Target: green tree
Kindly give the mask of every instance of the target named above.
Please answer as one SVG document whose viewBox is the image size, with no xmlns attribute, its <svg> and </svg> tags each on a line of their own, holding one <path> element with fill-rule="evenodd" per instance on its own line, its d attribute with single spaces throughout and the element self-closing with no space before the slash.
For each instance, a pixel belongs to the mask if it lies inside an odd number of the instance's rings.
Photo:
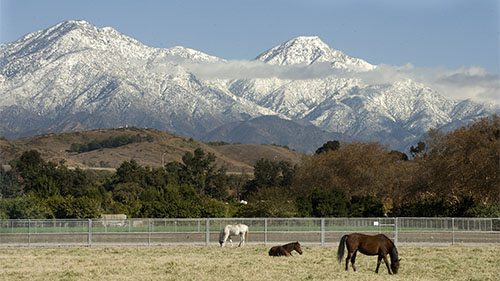
<svg viewBox="0 0 500 281">
<path fill-rule="evenodd" d="M 113 191 L 113 195 L 114 199 L 118 201 L 126 204 L 139 200 L 141 194 L 144 190 L 138 183 L 132 182 L 125 182 L 123 183 L 119 183 L 115 185 Z"/>
<path fill-rule="evenodd" d="M 295 203 L 296 201 L 296 203 L 298 215 L 300 217 L 312 217 L 313 215 L 313 208 L 310 196 L 307 196 L 303 194 L 302 194 L 298 196 L 297 195 Z"/>
<path fill-rule="evenodd" d="M 246 217 L 293 217 L 297 215 L 297 208 L 295 204 L 295 199 L 291 193 L 281 187 L 269 187 L 267 188 L 261 188 L 257 191 L 251 194 L 248 199 L 248 204 L 242 205 L 238 211 L 237 216 Z"/>
<path fill-rule="evenodd" d="M 11 169 L 12 170 L 7 171 L 4 169 L 2 165 L 0 165 L 0 197 L 8 198 L 12 198 L 17 197 L 22 195 L 22 190 L 20 184 L 17 179 L 15 173 L 15 171 Z"/>
<path fill-rule="evenodd" d="M 1 199 L 0 202 L 6 213 L 10 219 L 42 219 L 55 218 L 55 217 L 51 210 L 40 200 L 33 195 L 28 195 L 9 199 Z"/>
<path fill-rule="evenodd" d="M 230 210 L 228 210 L 232 207 L 230 205 L 213 198 L 208 198 L 203 202 L 202 217 L 213 218 L 228 217 Z"/>
<path fill-rule="evenodd" d="M 413 158 L 419 157 L 424 155 L 425 149 L 425 142 L 421 141 L 419 141 L 416 146 L 411 146 L 410 148 L 410 152 Z"/>
<path fill-rule="evenodd" d="M 61 163 L 58 166 L 54 178 L 54 180 L 62 196 L 73 195 L 71 196 L 77 197 L 93 195 L 96 196 L 96 191 L 89 177 L 87 172 L 79 168 L 71 170 Z"/>
<path fill-rule="evenodd" d="M 123 183 L 134 182 L 138 184 L 143 187 L 146 185 L 146 176 L 147 172 L 145 168 L 142 167 L 133 159 L 129 161 L 124 161 L 117 170 L 115 176 L 113 180 L 114 183 Z"/>
<path fill-rule="evenodd" d="M 206 154 L 203 150 L 198 148 L 192 153 L 187 151 L 182 158 L 183 163 L 173 162 L 167 163 L 166 168 L 167 172 L 173 177 L 178 184 L 186 184 L 194 186 L 197 191 L 201 194 L 205 194 L 217 199 L 223 200 L 227 198 L 227 187 L 228 179 L 226 175 L 226 171 L 223 167 L 217 168 L 215 162 L 215 155 L 211 153 Z"/>
<path fill-rule="evenodd" d="M 59 190 L 55 181 L 54 181 L 53 177 L 51 177 L 46 174 L 41 174 L 41 175 L 34 179 L 34 181 L 32 184 L 32 189 L 37 196 L 41 198 L 46 198 L 54 195 L 58 195 L 59 194 Z"/>
<path fill-rule="evenodd" d="M 274 161 L 262 158 L 255 163 L 254 169 L 254 178 L 246 183 L 244 187 L 244 198 L 248 197 L 252 193 L 258 191 L 259 189 L 273 187 L 281 187 L 287 189 L 291 186 L 296 167 L 292 166 L 288 161 Z"/>
<path fill-rule="evenodd" d="M 446 217 L 450 215 L 450 205 L 442 199 L 426 199 L 421 201 L 411 202 L 405 203 L 401 205 L 396 205 L 390 210 L 389 216 L 406 217 Z"/>
<path fill-rule="evenodd" d="M 38 178 L 41 174 L 46 174 L 47 170 L 46 163 L 41 157 L 40 153 L 35 150 L 29 150 L 31 151 L 26 151 L 21 155 L 19 159 L 14 160 L 11 164 L 13 170 L 14 170 L 18 173 L 21 179 L 22 189 L 23 189 L 21 193 L 26 193 L 34 189 L 34 185 L 37 184 Z"/>
<path fill-rule="evenodd" d="M 333 189 L 325 190 L 315 189 L 312 193 L 310 197 L 312 208 L 312 212 L 313 216 L 318 217 L 347 217 L 347 205 L 344 192 L 338 189 L 332 188 Z"/>
<path fill-rule="evenodd" d="M 69 196 L 66 204 L 68 204 L 67 208 L 67 218 L 98 218 L 100 214 L 99 211 L 99 204 L 97 200 L 85 196 L 83 197 L 74 198 Z"/>
<path fill-rule="evenodd" d="M 384 207 L 382 202 L 371 196 L 353 196 L 349 203 L 348 209 L 349 213 L 349 217 L 380 217 L 384 216 Z"/>
<path fill-rule="evenodd" d="M 85 197 L 80 197 L 76 198 L 72 196 L 68 196 L 64 197 L 60 196 L 52 196 L 46 200 L 46 204 L 52 211 L 56 218 L 60 219 L 71 218 L 98 218 L 100 213 L 99 208 L 100 203 L 96 199 Z"/>
<path fill-rule="evenodd" d="M 335 140 L 333 141 L 329 141 L 324 144 L 319 148 L 316 150 L 315 154 L 319 154 L 328 152 L 329 151 L 333 151 L 337 150 L 340 146 L 340 145 L 339 141 Z"/>
</svg>

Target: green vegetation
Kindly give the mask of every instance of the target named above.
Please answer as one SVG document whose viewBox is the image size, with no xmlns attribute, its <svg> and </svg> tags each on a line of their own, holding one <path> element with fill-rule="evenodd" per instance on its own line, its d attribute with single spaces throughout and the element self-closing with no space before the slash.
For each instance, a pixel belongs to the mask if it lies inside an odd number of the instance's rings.
<svg viewBox="0 0 500 281">
<path fill-rule="evenodd" d="M 221 146 L 228 145 L 229 143 L 222 141 L 214 141 L 213 142 L 209 142 L 205 143 L 208 144 L 210 146 Z"/>
<path fill-rule="evenodd" d="M 329 141 L 315 151 L 315 154 L 319 154 L 328 152 L 329 151 L 333 151 L 337 150 L 340 146 L 340 142 L 335 140 L 333 141 Z"/>
<path fill-rule="evenodd" d="M 292 150 L 287 146 L 285 145 L 281 145 L 273 143 L 270 145 L 272 146 L 284 148 L 288 150 Z"/>
<path fill-rule="evenodd" d="M 64 162 L 56 163 L 44 161 L 38 151 L 27 151 L 10 163 L 12 169 L 7 171 L 0 167 L 0 218 L 94 218 L 106 213 L 123 213 L 131 217 L 170 218 L 231 217 L 362 217 L 403 216 L 500 217 L 500 118 L 496 115 L 447 134 L 431 129 L 426 138 L 411 149 L 411 160 L 403 152 L 391 151 L 377 143 L 341 143 L 330 141 L 317 150 L 316 154 L 305 157 L 299 165 L 293 165 L 286 161 L 276 161 L 261 159 L 255 163 L 253 178 L 242 175 L 227 175 L 225 169 L 216 165 L 215 156 L 200 149 L 184 153 L 181 162 L 170 162 L 159 168 L 142 167 L 134 160 L 123 162 L 114 174 L 100 174 L 79 169 L 71 170 L 66 167 Z M 143 141 L 148 138 L 137 135 L 130 138 L 111 138 L 101 144 L 125 143 L 130 140 Z M 242 204 L 239 200 L 246 200 L 249 204 Z"/>
<path fill-rule="evenodd" d="M 142 142 L 146 141 L 150 142 L 154 141 L 154 137 L 151 135 L 142 136 L 139 134 L 130 136 L 126 135 L 122 135 L 114 137 L 110 137 L 103 140 L 93 140 L 89 142 L 85 143 L 72 143 L 70 147 L 69 152 L 76 152 L 80 153 L 85 152 L 96 150 L 103 148 L 113 148 L 123 146 L 128 144 Z"/>
</svg>

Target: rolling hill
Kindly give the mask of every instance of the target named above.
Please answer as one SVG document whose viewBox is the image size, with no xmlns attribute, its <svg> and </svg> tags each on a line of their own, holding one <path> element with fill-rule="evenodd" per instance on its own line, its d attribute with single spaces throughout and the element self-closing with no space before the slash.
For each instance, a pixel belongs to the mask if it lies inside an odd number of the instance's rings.
<svg viewBox="0 0 500 281">
<path fill-rule="evenodd" d="M 294 163 L 298 163 L 304 155 L 280 146 L 268 145 L 224 144 L 210 145 L 194 139 L 164 132 L 154 129 L 143 129 L 132 127 L 130 128 L 104 129 L 39 135 L 14 140 L 0 139 L 0 164 L 6 165 L 12 160 L 18 157 L 25 151 L 33 149 L 39 151 L 44 159 L 56 162 L 64 161 L 68 167 L 92 168 L 97 169 L 113 169 L 118 167 L 122 162 L 134 159 L 142 166 L 159 167 L 164 163 L 175 161 L 182 161 L 182 156 L 187 152 L 200 148 L 209 153 L 213 153 L 216 157 L 216 163 L 227 168 L 229 173 L 252 173 L 254 163 L 261 158 L 276 160 L 284 160 Z M 116 138 L 124 137 L 141 136 L 144 140 L 112 148 L 102 148 L 80 153 L 71 151 L 71 144 L 82 144 Z"/>
</svg>

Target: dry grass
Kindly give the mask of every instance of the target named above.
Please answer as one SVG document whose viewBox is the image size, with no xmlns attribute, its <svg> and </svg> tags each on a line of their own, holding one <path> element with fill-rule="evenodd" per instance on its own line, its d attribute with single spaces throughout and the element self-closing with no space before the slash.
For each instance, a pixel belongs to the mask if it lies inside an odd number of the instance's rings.
<svg viewBox="0 0 500 281">
<path fill-rule="evenodd" d="M 304 253 L 301 257 L 297 253 L 292 257 L 268 257 L 267 252 L 269 247 L 253 246 L 238 248 L 199 247 L 178 246 L 174 247 L 128 248 L 101 248 L 31 249 L 0 249 L 0 280 L 7 280 L 500 280 L 500 246 L 450 246 L 446 247 L 414 246 L 399 247 L 401 260 L 400 274 L 389 276 L 385 267 L 381 267 L 380 273 L 375 275 L 376 257 L 358 255 L 356 263 L 359 272 L 354 273 L 351 269 L 347 272 L 336 261 L 336 247 L 303 247 Z"/>
<path fill-rule="evenodd" d="M 57 163 L 62 160 L 66 161 L 66 165 L 72 167 L 95 168 L 117 168 L 124 161 L 135 159 L 141 166 L 159 167 L 162 163 L 162 154 L 165 163 L 173 161 L 181 161 L 183 155 L 188 151 L 194 151 L 197 147 L 207 152 L 213 153 L 216 157 L 217 164 L 224 166 L 231 172 L 235 173 L 246 172 L 252 172 L 255 161 L 261 158 L 279 160 L 286 160 L 294 164 L 299 162 L 303 154 L 280 147 L 264 145 L 247 145 L 239 144 L 220 146 L 211 146 L 193 139 L 152 129 L 124 128 L 118 129 L 100 129 L 76 132 L 58 133 L 41 135 L 13 140 L 0 139 L 0 164 L 6 165 L 12 160 L 17 158 L 26 150 L 34 149 L 40 152 L 43 158 Z M 155 140 L 151 142 L 140 142 L 114 148 L 106 148 L 83 153 L 73 153 L 67 152 L 72 143 L 87 143 L 92 140 L 101 140 L 124 135 L 131 136 L 136 134 L 153 136 Z"/>
</svg>

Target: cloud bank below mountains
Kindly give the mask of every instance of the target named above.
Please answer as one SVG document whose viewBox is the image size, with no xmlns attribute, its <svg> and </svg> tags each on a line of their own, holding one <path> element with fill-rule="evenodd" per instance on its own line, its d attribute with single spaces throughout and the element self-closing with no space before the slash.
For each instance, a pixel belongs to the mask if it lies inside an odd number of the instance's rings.
<svg viewBox="0 0 500 281">
<path fill-rule="evenodd" d="M 379 65 L 374 71 L 365 72 L 360 74 L 362 81 L 369 84 L 377 84 L 390 83 L 409 79 L 427 86 L 435 90 L 442 95 L 449 99 L 458 100 L 469 99 L 478 102 L 484 103 L 485 102 L 500 105 L 500 75 L 488 73 L 485 69 L 477 67 L 464 67 L 457 69 L 435 68 L 421 68 L 408 64 L 404 66 L 399 66 Z"/>
<path fill-rule="evenodd" d="M 321 79 L 332 76 L 340 78 L 358 79 L 363 83 L 369 85 L 387 84 L 399 81 L 412 80 L 430 87 L 448 99 L 459 100 L 469 99 L 477 102 L 494 104 L 500 107 L 500 75 L 489 73 L 484 68 L 474 67 L 464 67 L 457 69 L 415 67 L 409 64 L 403 66 L 379 65 L 373 70 L 367 71 L 349 71 L 342 69 L 331 68 L 330 63 L 316 63 L 309 65 L 299 64 L 284 66 L 267 64 L 259 61 L 233 60 L 210 63 L 198 63 L 186 62 L 180 63 L 182 68 L 202 79 L 257 79 L 276 78 L 288 80 Z"/>
</svg>

